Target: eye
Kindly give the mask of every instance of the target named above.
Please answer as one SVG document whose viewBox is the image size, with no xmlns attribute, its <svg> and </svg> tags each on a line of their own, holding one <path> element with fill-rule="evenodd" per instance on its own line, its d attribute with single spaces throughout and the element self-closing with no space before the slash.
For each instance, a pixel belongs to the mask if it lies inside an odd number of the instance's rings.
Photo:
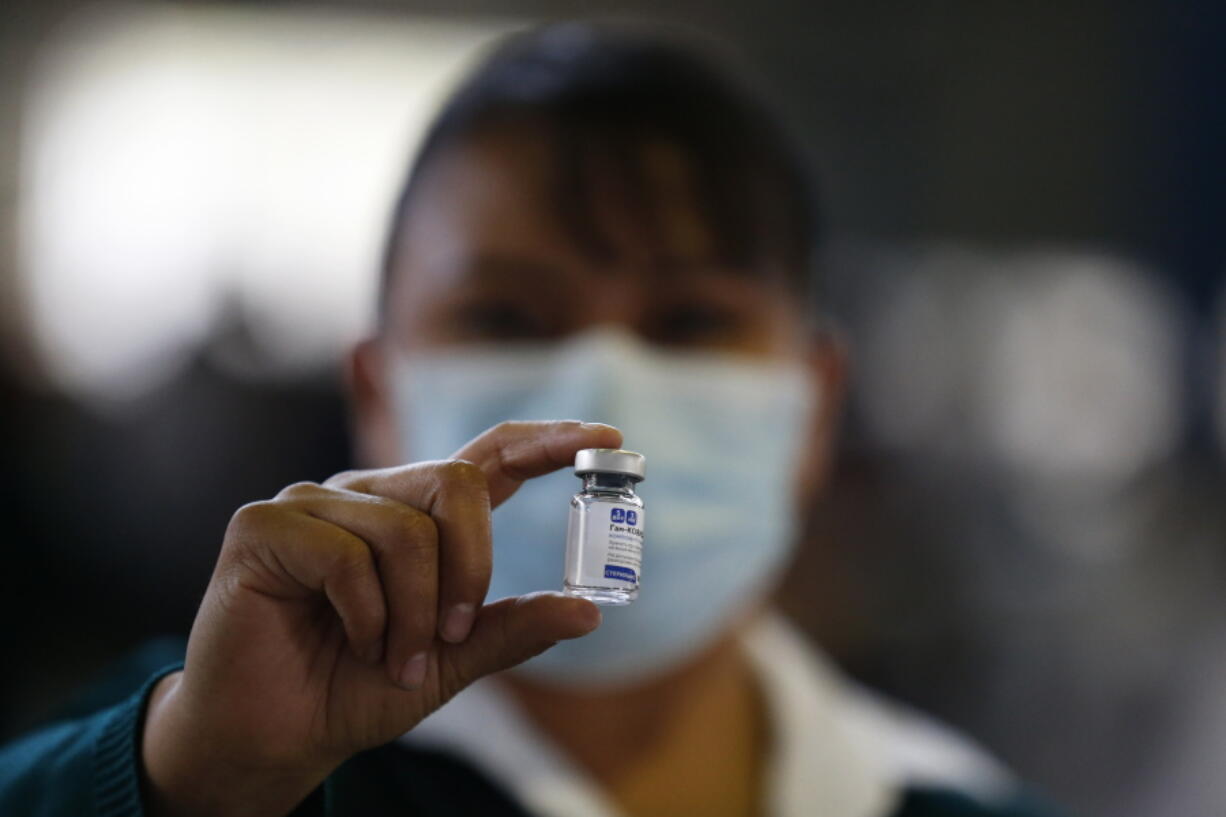
<svg viewBox="0 0 1226 817">
<path fill-rule="evenodd" d="M 481 340 L 524 340 L 544 337 L 550 335 L 550 327 L 539 315 L 524 305 L 510 300 L 484 299 L 461 304 L 455 309 L 450 320 L 452 331 L 462 339 Z"/>
<path fill-rule="evenodd" d="M 736 340 L 747 322 L 736 309 L 722 305 L 696 302 L 672 305 L 662 310 L 654 320 L 656 340 L 662 343 L 685 345 L 720 344 Z"/>
</svg>

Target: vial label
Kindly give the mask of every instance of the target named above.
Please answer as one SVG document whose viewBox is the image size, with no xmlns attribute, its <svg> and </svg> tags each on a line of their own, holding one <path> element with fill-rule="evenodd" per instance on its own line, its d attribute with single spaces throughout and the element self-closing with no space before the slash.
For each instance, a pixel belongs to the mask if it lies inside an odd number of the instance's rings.
<svg viewBox="0 0 1226 817">
<path fill-rule="evenodd" d="M 644 524 L 642 508 L 619 503 L 599 502 L 586 507 L 572 507 L 570 518 L 567 579 L 571 584 L 592 587 L 618 587 L 630 589 L 637 587 L 640 574 Z"/>
</svg>

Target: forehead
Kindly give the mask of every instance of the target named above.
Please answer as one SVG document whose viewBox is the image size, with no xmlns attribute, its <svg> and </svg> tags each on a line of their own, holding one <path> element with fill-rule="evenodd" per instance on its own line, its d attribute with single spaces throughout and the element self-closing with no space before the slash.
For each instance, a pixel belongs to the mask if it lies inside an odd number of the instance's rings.
<svg viewBox="0 0 1226 817">
<path fill-rule="evenodd" d="M 597 298 L 601 282 L 637 284 L 640 293 L 675 289 L 678 293 L 707 285 L 790 300 L 798 296 L 794 265 L 770 258 L 751 265 L 728 258 L 725 230 L 714 227 L 710 208 L 703 208 L 702 185 L 695 163 L 674 146 L 662 140 L 608 141 L 576 151 L 574 141 L 535 124 L 514 123 L 472 134 L 438 149 L 418 168 L 391 247 L 380 313 L 387 319 L 410 317 L 439 298 L 474 284 L 524 287 L 561 285 L 571 299 Z M 766 246 L 770 235 L 757 235 Z"/>
<path fill-rule="evenodd" d="M 559 148 L 548 129 L 523 126 L 470 137 L 433 155 L 422 172 L 405 213 L 397 255 L 415 267 L 428 254 L 436 262 L 478 250 L 508 255 L 541 254 L 568 265 L 591 267 L 625 265 L 660 268 L 717 264 L 713 236 L 700 214 L 690 167 L 679 150 L 662 142 L 644 142 L 627 150 L 597 149 L 578 154 Z"/>
</svg>

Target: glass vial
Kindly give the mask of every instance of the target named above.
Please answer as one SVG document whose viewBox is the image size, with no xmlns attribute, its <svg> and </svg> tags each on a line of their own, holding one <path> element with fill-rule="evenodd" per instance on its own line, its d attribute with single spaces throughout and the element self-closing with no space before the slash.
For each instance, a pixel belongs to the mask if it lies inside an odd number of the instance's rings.
<svg viewBox="0 0 1226 817">
<path fill-rule="evenodd" d="M 612 449 L 584 449 L 576 453 L 574 473 L 583 480 L 583 487 L 571 500 L 565 559 L 564 593 L 606 605 L 627 605 L 638 596 L 644 525 L 643 501 L 635 494 L 635 485 L 645 477 L 645 457 L 632 451 Z"/>
</svg>

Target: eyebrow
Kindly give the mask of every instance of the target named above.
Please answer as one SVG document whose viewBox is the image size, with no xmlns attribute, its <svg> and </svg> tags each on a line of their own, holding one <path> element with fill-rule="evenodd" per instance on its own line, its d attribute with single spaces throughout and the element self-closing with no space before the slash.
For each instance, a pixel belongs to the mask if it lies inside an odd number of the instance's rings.
<svg viewBox="0 0 1226 817">
<path fill-rule="evenodd" d="M 468 284 L 505 284 L 508 280 L 524 282 L 527 286 L 557 287 L 570 278 L 567 270 L 555 264 L 532 257 L 497 251 L 478 252 L 464 263 L 459 276 L 461 282 Z M 652 264 L 651 274 L 669 282 L 676 282 L 695 277 L 714 277 L 745 280 L 758 280 L 765 284 L 772 282 L 776 275 L 768 271 L 752 267 L 729 266 L 718 259 L 702 259 L 667 257 Z M 584 266 L 582 272 L 592 276 L 598 274 L 592 267 Z"/>
<path fill-rule="evenodd" d="M 537 259 L 499 252 L 481 252 L 464 263 L 460 272 L 462 281 L 474 283 L 503 283 L 509 279 L 529 279 L 543 284 L 550 283 L 555 284 L 565 278 L 566 273 L 557 266 Z"/>
</svg>

